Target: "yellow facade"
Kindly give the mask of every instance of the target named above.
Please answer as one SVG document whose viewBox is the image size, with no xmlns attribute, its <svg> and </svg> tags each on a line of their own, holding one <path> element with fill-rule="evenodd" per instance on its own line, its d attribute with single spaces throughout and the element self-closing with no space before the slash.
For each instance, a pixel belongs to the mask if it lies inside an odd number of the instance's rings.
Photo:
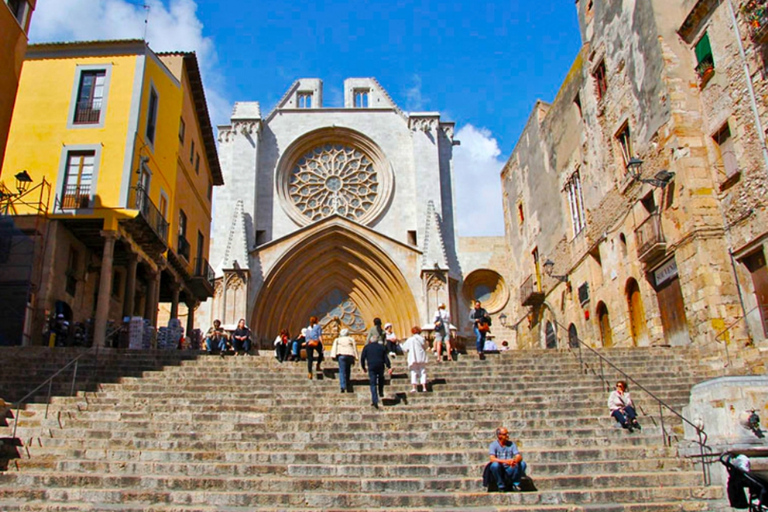
<svg viewBox="0 0 768 512">
<path fill-rule="evenodd" d="M 90 318 L 100 307 L 97 324 L 127 316 L 143 316 L 155 322 L 158 302 L 186 302 L 191 308 L 214 291 L 207 281 L 207 259 L 211 219 L 210 187 L 223 184 L 196 59 L 192 53 L 157 55 L 142 41 L 124 41 L 31 45 L 22 74 L 4 162 L 6 186 L 13 174 L 25 169 L 35 184 L 47 181 L 52 186 L 48 218 L 63 224 L 71 237 L 56 244 L 59 259 L 68 259 L 67 249 L 113 260 L 115 268 L 97 277 L 101 281 L 111 280 L 111 285 L 99 290 L 98 304 L 73 309 L 72 317 Z M 54 277 L 42 273 L 40 287 L 45 293 L 39 310 L 49 312 L 82 302 L 76 294 L 57 293 Z M 18 203 L 11 208 L 19 216 L 32 214 L 32 207 Z M 86 283 L 88 268 L 77 268 L 70 270 Z M 180 237 L 182 212 L 185 219 L 186 235 Z M 135 256 L 139 263 L 127 263 Z"/>
<path fill-rule="evenodd" d="M 4 2 L 0 2 L 0 165 L 2 163 L 18 85 L 27 44 L 27 34 L 36 0 L 20 1 L 13 11 L 11 6 Z M 0 166 L 0 175 L 2 175 L 3 168 Z"/>
</svg>

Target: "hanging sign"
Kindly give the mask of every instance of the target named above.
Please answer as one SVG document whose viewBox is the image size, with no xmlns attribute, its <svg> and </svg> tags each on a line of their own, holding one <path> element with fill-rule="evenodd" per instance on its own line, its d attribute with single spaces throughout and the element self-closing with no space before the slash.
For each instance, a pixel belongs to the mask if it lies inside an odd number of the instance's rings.
<svg viewBox="0 0 768 512">
<path fill-rule="evenodd" d="M 672 258 L 669 260 L 654 271 L 654 279 L 657 287 L 664 283 L 678 276 L 678 270 L 675 258 Z"/>
</svg>

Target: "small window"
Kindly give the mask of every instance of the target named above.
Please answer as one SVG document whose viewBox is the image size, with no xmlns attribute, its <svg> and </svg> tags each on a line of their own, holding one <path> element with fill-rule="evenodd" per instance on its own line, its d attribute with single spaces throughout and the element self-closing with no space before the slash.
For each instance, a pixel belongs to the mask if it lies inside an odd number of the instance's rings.
<svg viewBox="0 0 768 512">
<path fill-rule="evenodd" d="M 196 174 L 199 174 L 200 162 L 200 157 L 199 153 L 197 153 L 195 159 L 195 170 Z"/>
<path fill-rule="evenodd" d="M 312 108 L 312 92 L 299 92 L 297 96 L 297 104 L 298 108 L 304 109 L 308 109 Z"/>
<path fill-rule="evenodd" d="M 707 81 L 714 71 L 715 64 L 709 38 L 707 33 L 705 33 L 695 46 L 695 53 L 697 61 L 696 71 L 702 81 Z"/>
<path fill-rule="evenodd" d="M 583 118 L 582 104 L 581 101 L 580 94 L 577 94 L 574 100 L 574 105 L 576 108 L 577 113 L 579 118 Z"/>
<path fill-rule="evenodd" d="M 187 226 L 187 217 L 184 211 L 180 209 L 179 214 L 179 226 L 178 231 L 179 237 L 186 238 Z"/>
<path fill-rule="evenodd" d="M 632 156 L 632 151 L 630 131 L 629 125 L 625 124 L 619 131 L 616 136 L 616 139 L 618 143 L 621 154 L 622 160 L 625 170 L 627 170 L 627 166 Z"/>
<path fill-rule="evenodd" d="M 575 171 L 571 176 L 566 184 L 565 190 L 568 199 L 572 222 L 573 235 L 576 236 L 583 230 L 586 225 L 586 218 L 579 171 Z"/>
<path fill-rule="evenodd" d="M 593 72 L 593 77 L 595 81 L 596 90 L 598 101 L 602 100 L 606 93 L 607 89 L 607 82 L 605 61 L 602 59 Z"/>
<path fill-rule="evenodd" d="M 354 108 L 369 108 L 369 89 L 356 89 L 354 92 Z"/>
<path fill-rule="evenodd" d="M 179 139 L 182 144 L 184 143 L 185 139 L 185 134 L 186 128 L 185 123 L 183 119 L 180 119 L 179 135 Z"/>
<path fill-rule="evenodd" d="M 717 166 L 718 170 L 725 173 L 726 177 L 730 177 L 738 173 L 739 169 L 734 147 L 733 138 L 728 123 L 725 124 L 713 137 L 715 143 L 719 153 L 719 161 Z"/>
<path fill-rule="evenodd" d="M 190 154 L 189 155 L 189 160 L 191 164 L 194 163 L 194 157 L 196 153 L 195 150 L 195 142 L 193 139 L 191 142 Z"/>
<path fill-rule="evenodd" d="M 261 245 L 266 242 L 266 230 L 256 230 L 256 238 L 255 242 L 257 246 Z"/>
<path fill-rule="evenodd" d="M 88 208 L 90 204 L 91 189 L 95 163 L 95 151 L 84 151 L 82 152 L 70 152 L 67 156 L 67 161 L 63 188 L 61 198 L 61 209 L 71 209 Z"/>
<path fill-rule="evenodd" d="M 653 191 L 650 191 L 646 196 L 641 199 L 641 203 L 648 214 L 652 214 L 656 213 L 657 209 L 657 205 L 655 199 Z"/>
<path fill-rule="evenodd" d="M 168 199 L 165 194 L 162 191 L 161 194 L 159 204 L 159 210 L 161 215 L 163 219 L 167 219 Z"/>
<path fill-rule="evenodd" d="M 620 247 L 622 256 L 625 258 L 628 256 L 627 242 L 626 237 L 624 233 L 620 233 L 619 239 L 620 241 Z"/>
<path fill-rule="evenodd" d="M 417 233 L 417 231 L 413 230 L 409 230 L 407 233 L 408 244 L 412 246 L 418 246 Z"/>
<path fill-rule="evenodd" d="M 99 124 L 103 105 L 106 70 L 95 70 L 93 71 L 83 71 L 80 76 L 80 80 L 73 122 L 75 124 Z"/>
<path fill-rule="evenodd" d="M 25 0 L 7 0 L 7 4 L 12 13 L 14 17 L 26 32 L 26 24 L 28 12 L 29 11 L 28 2 Z"/>
<path fill-rule="evenodd" d="M 518 221 L 519 225 L 523 225 L 524 221 L 525 221 L 524 206 L 522 201 L 521 201 L 517 203 L 517 205 Z"/>
<path fill-rule="evenodd" d="M 155 139 L 158 105 L 158 96 L 154 88 L 150 87 L 150 94 L 147 118 L 146 136 L 150 143 L 154 144 Z"/>
</svg>

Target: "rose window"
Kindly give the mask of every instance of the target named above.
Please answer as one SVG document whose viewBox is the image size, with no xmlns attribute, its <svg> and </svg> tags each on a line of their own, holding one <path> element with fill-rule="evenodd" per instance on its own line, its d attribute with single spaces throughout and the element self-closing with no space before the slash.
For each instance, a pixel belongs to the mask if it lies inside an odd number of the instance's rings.
<svg viewBox="0 0 768 512">
<path fill-rule="evenodd" d="M 303 215 L 313 221 L 321 219 L 335 213 L 357 221 L 372 208 L 379 192 L 378 174 L 370 158 L 360 150 L 350 146 L 341 144 L 324 144 L 309 151 L 299 158 L 288 177 L 288 193 L 294 204 Z"/>
</svg>

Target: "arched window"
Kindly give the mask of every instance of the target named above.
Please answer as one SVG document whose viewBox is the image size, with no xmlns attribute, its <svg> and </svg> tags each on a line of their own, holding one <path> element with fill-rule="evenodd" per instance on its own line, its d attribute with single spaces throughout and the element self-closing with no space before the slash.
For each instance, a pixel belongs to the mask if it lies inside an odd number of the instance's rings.
<svg viewBox="0 0 768 512">
<path fill-rule="evenodd" d="M 578 334 L 576 326 L 572 322 L 568 328 L 569 346 L 572 348 L 579 348 L 579 343 Z"/>
<path fill-rule="evenodd" d="M 600 302 L 597 307 L 596 312 L 598 320 L 603 347 L 610 347 L 613 345 L 612 338 L 612 334 L 609 317 L 608 309 L 604 302 Z"/>
<path fill-rule="evenodd" d="M 624 233 L 620 233 L 619 237 L 620 243 L 621 255 L 625 258 L 627 257 L 628 253 L 626 235 L 625 237 Z"/>
<path fill-rule="evenodd" d="M 634 279 L 630 278 L 627 283 L 626 288 L 626 294 L 629 312 L 630 328 L 633 343 L 636 347 L 640 342 L 646 338 L 647 328 L 644 309 L 638 282 Z"/>
<path fill-rule="evenodd" d="M 546 326 L 546 349 L 557 349 L 557 339 L 554 327 L 552 321 L 547 321 Z"/>
</svg>

